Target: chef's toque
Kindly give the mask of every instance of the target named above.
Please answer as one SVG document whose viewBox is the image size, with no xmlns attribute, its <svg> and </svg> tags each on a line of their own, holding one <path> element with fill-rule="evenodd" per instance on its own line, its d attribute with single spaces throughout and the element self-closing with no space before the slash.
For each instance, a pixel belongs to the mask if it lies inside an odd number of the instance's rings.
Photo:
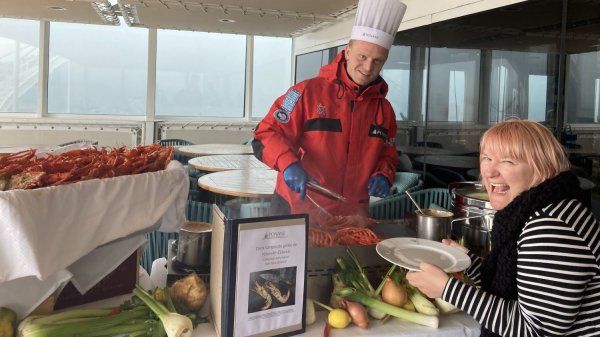
<svg viewBox="0 0 600 337">
<path fill-rule="evenodd" d="M 360 40 L 376 44 L 388 49 L 390 49 L 399 26 L 406 10 L 406 5 L 398 0 L 359 0 L 357 11 L 350 39 L 353 40 Z"/>
</svg>

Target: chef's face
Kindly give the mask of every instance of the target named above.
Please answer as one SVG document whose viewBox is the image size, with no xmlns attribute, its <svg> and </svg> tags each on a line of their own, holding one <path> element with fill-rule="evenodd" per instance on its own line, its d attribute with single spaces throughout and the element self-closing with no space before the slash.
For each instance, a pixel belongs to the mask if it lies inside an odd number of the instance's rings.
<svg viewBox="0 0 600 337">
<path fill-rule="evenodd" d="M 388 56 L 389 51 L 387 49 L 375 44 L 369 42 L 357 40 L 351 40 L 345 50 L 346 66 L 347 72 L 350 78 L 357 84 L 363 86 L 373 82 L 378 76 Z"/>
<path fill-rule="evenodd" d="M 491 206 L 497 210 L 501 210 L 519 195 L 537 184 L 537 178 L 535 177 L 534 170 L 527 162 L 513 158 L 508 157 L 495 149 L 485 148 L 481 150 L 480 159 L 480 171 L 483 183 L 489 195 Z"/>
</svg>

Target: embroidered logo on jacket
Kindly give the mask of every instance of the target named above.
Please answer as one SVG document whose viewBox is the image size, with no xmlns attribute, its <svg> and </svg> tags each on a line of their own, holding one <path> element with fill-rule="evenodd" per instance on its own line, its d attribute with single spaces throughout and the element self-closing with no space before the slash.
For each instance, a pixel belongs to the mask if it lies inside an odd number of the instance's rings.
<svg viewBox="0 0 600 337">
<path fill-rule="evenodd" d="M 274 118 L 278 121 L 282 123 L 288 123 L 290 120 L 290 115 L 301 96 L 299 92 L 294 89 L 290 89 L 287 93 L 281 105 L 281 109 L 276 110 L 274 113 Z"/>
<path fill-rule="evenodd" d="M 299 92 L 294 89 L 290 89 L 284 98 L 281 107 L 284 111 L 291 113 L 301 96 Z"/>
<path fill-rule="evenodd" d="M 324 115 L 326 114 L 326 110 L 324 105 L 320 103 L 317 106 L 317 110 L 316 110 L 318 115 Z"/>
<path fill-rule="evenodd" d="M 274 116 L 276 120 L 282 123 L 287 123 L 290 121 L 290 117 L 289 112 L 278 109 L 274 112 Z"/>
<path fill-rule="evenodd" d="M 369 132 L 369 137 L 375 137 L 380 138 L 385 140 L 386 139 L 388 134 L 388 130 L 385 128 L 381 126 L 375 125 L 371 125 Z"/>
</svg>

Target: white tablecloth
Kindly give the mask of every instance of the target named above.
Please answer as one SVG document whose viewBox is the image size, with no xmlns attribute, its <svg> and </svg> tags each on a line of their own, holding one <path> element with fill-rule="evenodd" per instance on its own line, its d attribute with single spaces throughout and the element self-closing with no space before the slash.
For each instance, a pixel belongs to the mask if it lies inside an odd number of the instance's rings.
<svg viewBox="0 0 600 337">
<path fill-rule="evenodd" d="M 0 192 L 0 267 L 0 283 L 26 276 L 34 276 L 42 280 L 47 277 L 73 263 L 99 246 L 134 233 L 146 231 L 151 228 L 161 226 L 167 231 L 176 231 L 185 220 L 185 204 L 189 187 L 188 174 L 179 162 L 173 161 L 166 170 L 155 172 L 104 179 L 98 179 L 51 187 L 28 190 L 15 190 Z"/>
<path fill-rule="evenodd" d="M 188 173 L 178 161 L 172 161 L 166 170 L 148 173 L 104 179 L 97 179 L 58 186 L 29 190 L 0 191 L 0 306 L 14 307 L 20 316 L 26 315 L 51 294 L 62 287 L 71 278 L 80 289 L 86 290 L 112 270 L 135 250 L 146 242 L 141 234 L 156 229 L 168 232 L 177 231 L 185 220 L 185 209 L 189 185 Z M 94 263 L 76 263 L 84 257 Z"/>
</svg>

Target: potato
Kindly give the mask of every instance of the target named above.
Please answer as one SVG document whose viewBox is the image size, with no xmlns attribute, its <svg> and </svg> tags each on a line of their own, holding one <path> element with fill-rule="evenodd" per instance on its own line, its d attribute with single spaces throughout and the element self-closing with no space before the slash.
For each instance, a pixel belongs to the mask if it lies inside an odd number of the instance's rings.
<svg viewBox="0 0 600 337">
<path fill-rule="evenodd" d="M 174 282 L 170 289 L 170 293 L 172 300 L 184 306 L 193 311 L 199 311 L 205 303 L 208 296 L 208 290 L 206 285 L 202 279 L 195 273 L 191 273 L 185 277 Z"/>
</svg>

